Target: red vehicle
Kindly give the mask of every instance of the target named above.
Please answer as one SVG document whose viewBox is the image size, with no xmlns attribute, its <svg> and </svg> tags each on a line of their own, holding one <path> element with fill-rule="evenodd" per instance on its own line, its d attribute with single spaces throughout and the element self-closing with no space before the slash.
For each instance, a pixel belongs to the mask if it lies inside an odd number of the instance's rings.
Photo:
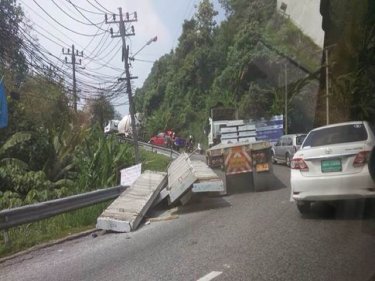
<svg viewBox="0 0 375 281">
<path fill-rule="evenodd" d="M 178 150 L 181 148 L 185 147 L 186 143 L 186 140 L 180 137 L 177 137 L 173 131 L 169 129 L 166 133 L 162 132 L 152 137 L 149 141 L 150 144 L 155 145 L 161 146 L 170 147 L 176 150 Z"/>
<path fill-rule="evenodd" d="M 152 137 L 151 138 L 149 141 L 150 144 L 161 146 L 167 146 L 168 142 L 168 139 L 166 134 L 164 133 L 160 133 Z"/>
</svg>

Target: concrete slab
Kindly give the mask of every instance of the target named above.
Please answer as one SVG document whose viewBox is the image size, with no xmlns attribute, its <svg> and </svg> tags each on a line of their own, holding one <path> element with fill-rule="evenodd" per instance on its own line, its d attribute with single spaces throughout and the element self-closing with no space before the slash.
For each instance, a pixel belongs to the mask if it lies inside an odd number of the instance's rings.
<svg viewBox="0 0 375 281">
<path fill-rule="evenodd" d="M 169 204 L 172 204 L 182 197 L 188 190 L 192 187 L 193 183 L 197 181 L 197 178 L 193 172 L 193 169 L 188 154 L 182 153 L 177 159 L 173 161 L 168 169 L 168 187 L 167 189 L 169 193 Z"/>
<path fill-rule="evenodd" d="M 141 176 L 112 203 L 100 216 L 97 220 L 97 225 L 95 226 L 99 229 L 109 230 L 119 232 L 128 232 L 136 230 L 149 208 L 150 208 L 160 192 L 167 184 L 167 177 L 166 173 L 159 172 L 145 171 Z"/>
</svg>

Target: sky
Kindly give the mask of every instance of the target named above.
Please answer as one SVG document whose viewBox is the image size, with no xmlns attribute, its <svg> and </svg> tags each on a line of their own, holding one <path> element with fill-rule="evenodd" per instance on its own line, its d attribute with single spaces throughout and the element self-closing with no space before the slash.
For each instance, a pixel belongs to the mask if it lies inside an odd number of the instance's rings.
<svg viewBox="0 0 375 281">
<path fill-rule="evenodd" d="M 79 52 L 83 51 L 83 56 L 76 59 L 81 59 L 81 65 L 77 67 L 77 87 L 80 91 L 79 95 L 81 99 L 78 104 L 79 109 L 83 106 L 86 100 L 98 94 L 100 89 L 113 87 L 119 77 L 123 77 L 124 64 L 121 59 L 121 38 L 111 38 L 109 28 L 113 28 L 114 35 L 118 32 L 118 24 L 109 24 L 104 21 L 104 13 L 108 14 L 108 21 L 112 20 L 111 14 L 118 13 L 121 6 L 124 16 L 127 11 L 131 20 L 134 16 L 133 12 L 137 11 L 137 22 L 133 22 L 126 27 L 133 25 L 135 30 L 135 36 L 130 36 L 126 38 L 130 51 L 131 56 L 139 50 L 152 38 L 157 37 L 157 41 L 148 45 L 135 56 L 135 60 L 131 64 L 131 74 L 139 78 L 132 80 L 133 90 L 142 86 L 150 71 L 154 61 L 177 46 L 178 38 L 181 33 L 183 21 L 192 17 L 200 0 L 139 0 L 135 1 L 113 0 L 109 1 L 101 0 L 18 0 L 25 14 L 25 21 L 32 27 L 27 36 L 37 38 L 41 51 L 47 56 L 49 61 L 56 67 L 63 70 L 67 75 L 67 81 L 71 83 L 72 64 L 69 64 L 72 56 L 63 54 L 63 47 L 66 54 L 73 44 Z M 124 90 L 120 89 L 117 94 L 117 98 L 111 99 L 116 109 L 123 116 L 128 113 L 127 97 Z M 217 0 L 213 0 L 216 10 L 220 13 L 215 21 L 219 22 L 224 19 L 224 13 Z M 68 63 L 64 62 L 66 56 Z"/>
</svg>

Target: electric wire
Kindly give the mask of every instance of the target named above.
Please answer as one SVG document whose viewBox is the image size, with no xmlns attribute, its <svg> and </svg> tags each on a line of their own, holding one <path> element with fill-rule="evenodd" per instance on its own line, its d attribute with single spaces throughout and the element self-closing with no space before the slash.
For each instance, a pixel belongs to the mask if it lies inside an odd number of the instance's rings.
<svg viewBox="0 0 375 281">
<path fill-rule="evenodd" d="M 65 29 L 73 33 L 83 36 L 87 37 L 98 36 L 94 34 L 87 34 L 75 31 L 69 28 L 62 24 L 53 17 L 41 6 L 35 1 L 37 0 L 33 0 L 33 1 L 46 15 L 59 25 Z"/>
</svg>

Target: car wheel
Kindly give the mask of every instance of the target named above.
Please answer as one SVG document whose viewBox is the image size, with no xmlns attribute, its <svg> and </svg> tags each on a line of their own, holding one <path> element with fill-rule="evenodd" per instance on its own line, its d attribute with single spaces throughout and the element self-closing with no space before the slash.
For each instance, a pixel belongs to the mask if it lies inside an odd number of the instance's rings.
<svg viewBox="0 0 375 281">
<path fill-rule="evenodd" d="M 290 156 L 291 155 L 287 154 L 286 155 L 285 161 L 287 166 L 290 167 L 291 165 L 291 161 Z"/>
<path fill-rule="evenodd" d="M 302 214 L 306 214 L 310 211 L 311 203 L 312 202 L 304 201 L 298 201 L 297 204 L 298 211 Z"/>
</svg>

